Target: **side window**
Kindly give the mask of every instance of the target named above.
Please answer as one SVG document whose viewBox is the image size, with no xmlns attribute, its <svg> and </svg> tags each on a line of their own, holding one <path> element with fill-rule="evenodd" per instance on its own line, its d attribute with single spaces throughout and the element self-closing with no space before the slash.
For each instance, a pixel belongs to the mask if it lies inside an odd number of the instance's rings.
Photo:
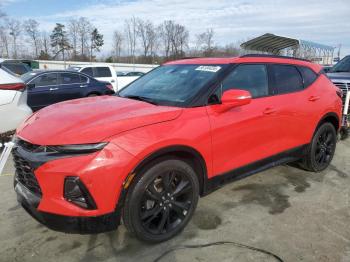
<svg viewBox="0 0 350 262">
<path fill-rule="evenodd" d="M 57 75 L 56 73 L 52 73 L 50 74 L 45 74 L 41 76 L 40 76 L 34 80 L 35 87 L 49 86 L 56 85 L 57 85 Z"/>
<path fill-rule="evenodd" d="M 299 71 L 300 71 L 303 78 L 304 86 L 305 88 L 311 85 L 317 78 L 317 74 L 312 70 L 306 67 L 298 67 Z"/>
<path fill-rule="evenodd" d="M 87 83 L 88 82 L 88 78 L 82 75 L 80 75 L 80 83 Z"/>
<path fill-rule="evenodd" d="M 98 77 L 111 77 L 112 75 L 110 70 L 109 67 L 97 67 L 95 68 L 96 72 L 95 70 L 95 75 L 93 76 Z"/>
<path fill-rule="evenodd" d="M 261 97 L 269 95 L 268 86 L 268 77 L 267 70 L 265 65 L 253 64 L 244 64 L 236 67 L 233 72 L 230 73 L 222 83 L 222 90 L 225 91 L 231 89 L 241 89 L 246 90 L 250 92 L 253 98 Z"/>
<path fill-rule="evenodd" d="M 90 76 L 93 76 L 93 71 L 91 67 L 86 67 L 88 68 L 84 68 L 81 72 L 82 72 Z"/>
<path fill-rule="evenodd" d="M 75 84 L 80 83 L 80 75 L 77 74 L 63 73 L 62 72 L 61 77 L 62 84 Z"/>
<path fill-rule="evenodd" d="M 273 78 L 274 78 L 274 86 L 273 84 L 274 89 L 277 94 L 282 94 L 294 92 L 298 91 L 303 89 L 303 82 L 301 76 L 299 72 L 295 66 L 287 65 L 271 65 Z"/>
</svg>

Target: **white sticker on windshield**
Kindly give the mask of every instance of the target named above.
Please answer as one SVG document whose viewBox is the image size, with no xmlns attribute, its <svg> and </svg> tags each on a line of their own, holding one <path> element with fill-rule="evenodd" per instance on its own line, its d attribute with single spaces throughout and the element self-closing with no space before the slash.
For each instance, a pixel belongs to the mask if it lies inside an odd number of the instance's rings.
<svg viewBox="0 0 350 262">
<path fill-rule="evenodd" d="M 201 71 L 211 72 L 215 73 L 221 69 L 221 67 L 219 66 L 200 66 L 198 67 L 194 70 Z"/>
</svg>

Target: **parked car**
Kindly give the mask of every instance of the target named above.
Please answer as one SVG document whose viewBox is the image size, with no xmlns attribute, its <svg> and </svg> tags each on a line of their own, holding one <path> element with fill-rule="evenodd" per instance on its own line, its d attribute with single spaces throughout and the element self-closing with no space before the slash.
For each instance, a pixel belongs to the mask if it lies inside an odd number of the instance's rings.
<svg viewBox="0 0 350 262">
<path fill-rule="evenodd" d="M 128 72 L 124 75 L 127 76 L 135 76 L 139 77 L 144 75 L 146 73 L 141 72 L 133 71 L 132 72 Z"/>
<path fill-rule="evenodd" d="M 0 69 L 0 133 L 0 143 L 3 143 L 15 130 L 22 121 L 26 118 L 32 114 L 32 110 L 27 106 L 27 93 L 25 90 L 25 85 L 22 80 L 12 75 L 1 68 Z"/>
<path fill-rule="evenodd" d="M 174 61 L 159 67 L 129 85 L 114 96 L 70 101 L 48 107 L 38 112 L 19 127 L 13 155 L 16 167 L 15 188 L 19 202 L 35 218 L 52 229 L 74 233 L 95 233 L 116 229 L 122 216 L 126 228 L 140 239 L 151 242 L 158 242 L 172 238 L 184 228 L 194 214 L 199 196 L 203 196 L 227 183 L 284 163 L 296 162 L 309 171 L 319 172 L 327 168 L 332 160 L 336 147 L 337 135 L 340 125 L 342 105 L 339 91 L 323 73 L 321 66 L 303 60 L 263 55 L 248 56 L 233 58 L 209 58 Z"/>
<path fill-rule="evenodd" d="M 15 60 L 4 59 L 0 59 L 0 65 L 4 68 L 8 69 L 9 70 L 18 76 L 22 75 L 28 72 L 32 71 L 32 68 L 25 63 Z"/>
<path fill-rule="evenodd" d="M 38 70 L 25 74 L 21 77 L 28 87 L 28 105 L 35 111 L 52 104 L 68 100 L 92 96 L 109 95 L 114 93 L 113 86 L 109 83 L 99 81 L 83 73 L 67 71 L 43 70 Z"/>
<path fill-rule="evenodd" d="M 71 71 L 81 72 L 86 74 L 96 79 L 101 81 L 105 81 L 111 83 L 113 86 L 114 91 L 117 92 L 118 88 L 122 88 L 118 85 L 118 80 L 117 75 L 113 67 L 108 65 L 72 65 L 67 69 Z"/>
<path fill-rule="evenodd" d="M 349 135 L 350 131 L 350 55 L 345 57 L 335 65 L 332 68 L 327 75 L 331 79 L 334 84 L 342 90 L 343 107 L 343 111 L 342 126 L 340 134 L 342 139 L 346 139 Z"/>
</svg>

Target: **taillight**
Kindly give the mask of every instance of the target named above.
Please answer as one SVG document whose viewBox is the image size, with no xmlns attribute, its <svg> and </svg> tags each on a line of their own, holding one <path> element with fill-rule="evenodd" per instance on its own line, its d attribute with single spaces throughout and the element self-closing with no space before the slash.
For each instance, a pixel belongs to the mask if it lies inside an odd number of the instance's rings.
<svg viewBox="0 0 350 262">
<path fill-rule="evenodd" d="M 112 85 L 111 84 L 107 84 L 106 87 L 113 91 L 114 91 L 114 89 Z"/>
<path fill-rule="evenodd" d="M 25 84 L 21 83 L 16 83 L 14 84 L 0 84 L 0 90 L 12 90 L 19 91 L 24 89 L 25 88 Z"/>
</svg>

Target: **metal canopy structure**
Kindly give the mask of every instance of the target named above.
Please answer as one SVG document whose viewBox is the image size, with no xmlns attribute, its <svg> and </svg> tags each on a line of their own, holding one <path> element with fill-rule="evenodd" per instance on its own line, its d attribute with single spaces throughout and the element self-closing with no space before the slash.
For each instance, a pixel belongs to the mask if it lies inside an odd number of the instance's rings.
<svg viewBox="0 0 350 262">
<path fill-rule="evenodd" d="M 289 38 L 287 37 L 279 36 L 272 34 L 268 33 L 261 36 L 252 39 L 248 41 L 241 44 L 241 47 L 247 50 L 251 50 L 270 53 L 277 54 L 279 54 L 281 50 L 288 48 L 295 47 L 299 46 L 299 41 L 296 39 Z"/>
<path fill-rule="evenodd" d="M 266 33 L 266 34 L 259 36 L 241 44 L 241 47 L 246 50 L 262 52 L 263 53 L 268 53 L 278 55 L 282 54 L 300 58 L 306 58 L 318 62 L 325 64 L 331 64 L 332 62 L 334 51 L 334 47 L 316 43 L 310 41 L 294 39 L 288 37 L 275 35 L 270 33 Z"/>
</svg>

